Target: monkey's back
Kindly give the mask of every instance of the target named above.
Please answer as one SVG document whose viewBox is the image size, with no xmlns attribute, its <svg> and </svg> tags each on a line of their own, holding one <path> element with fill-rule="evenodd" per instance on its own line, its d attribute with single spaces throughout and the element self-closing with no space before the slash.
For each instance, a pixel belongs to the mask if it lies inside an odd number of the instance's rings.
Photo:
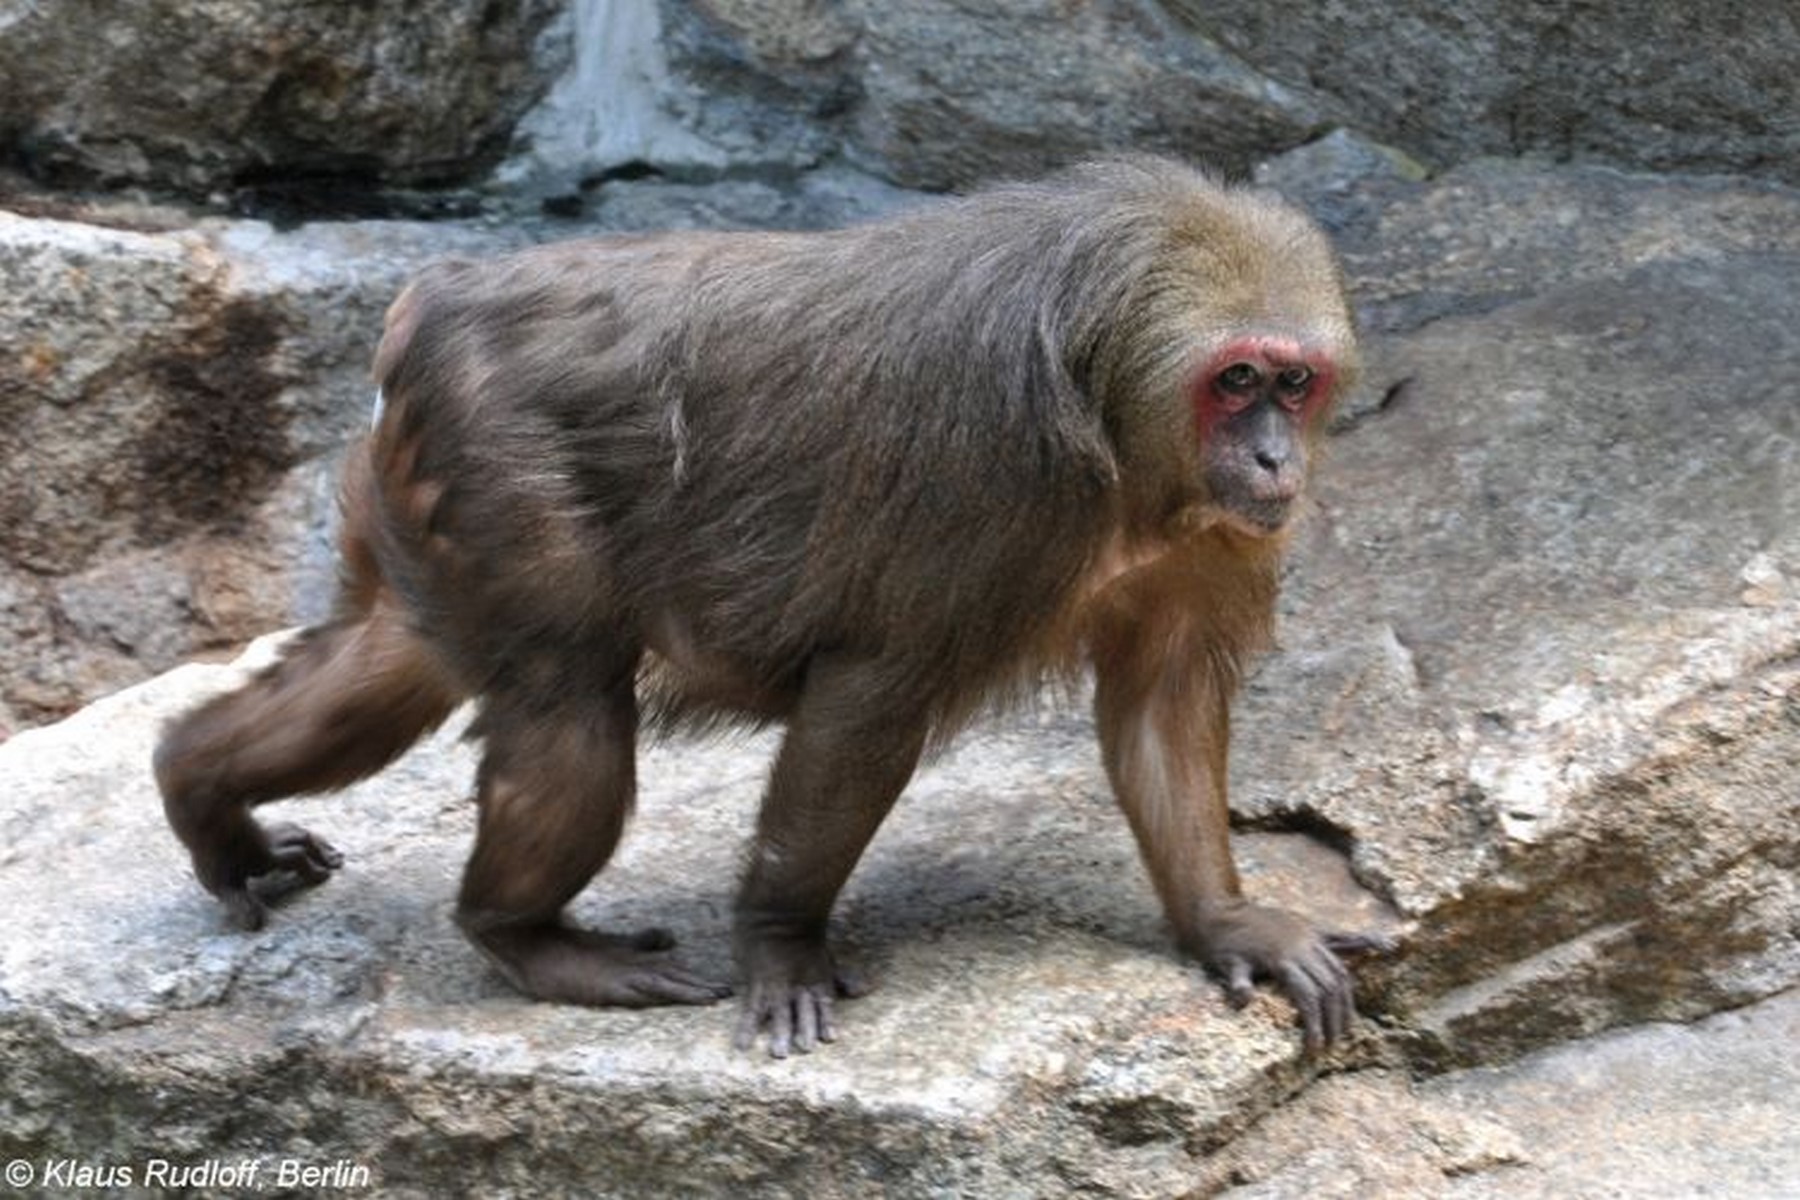
<svg viewBox="0 0 1800 1200">
<path fill-rule="evenodd" d="M 1087 365 L 1104 360 L 1112 331 L 1085 314 L 1118 312 L 1152 270 L 1168 233 L 1168 194 L 1205 182 L 1148 171 L 1123 199 L 1098 187 L 1004 190 L 880 224 L 821 234 L 717 234 L 616 238 L 540 247 L 491 262 L 446 264 L 429 270 L 396 302 L 377 367 L 389 408 L 373 445 L 401 588 L 479 691 L 524 643 L 594 644 L 635 638 L 674 663 L 661 677 L 660 712 L 681 716 L 718 702 L 777 716 L 818 652 L 870 655 L 890 666 L 890 687 L 954 720 L 1033 662 L 1029 648 L 1059 619 L 1117 517 L 1115 455 Z"/>
</svg>

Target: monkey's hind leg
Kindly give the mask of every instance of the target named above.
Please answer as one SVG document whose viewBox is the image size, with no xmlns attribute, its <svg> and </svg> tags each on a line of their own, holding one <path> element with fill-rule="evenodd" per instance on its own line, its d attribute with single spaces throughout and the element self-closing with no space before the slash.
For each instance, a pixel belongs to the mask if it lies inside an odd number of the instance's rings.
<svg viewBox="0 0 1800 1200">
<path fill-rule="evenodd" d="M 630 669 L 597 695 L 592 681 L 562 680 L 529 700 L 500 693 L 487 694 L 476 731 L 486 743 L 478 780 L 479 827 L 458 902 L 458 921 L 468 937 L 519 991 L 543 1000 L 598 1006 L 645 1007 L 666 1004 L 708 1004 L 730 995 L 730 987 L 694 975 L 669 953 L 675 939 L 663 929 L 612 935 L 565 925 L 562 910 L 611 858 L 634 802 L 637 710 Z"/>
<path fill-rule="evenodd" d="M 277 663 L 242 688 L 204 703 L 169 726 L 157 748 L 153 765 L 170 824 L 191 855 L 196 876 L 241 928 L 254 929 L 265 923 L 267 903 L 289 892 L 325 881 L 343 857 L 321 838 L 293 824 L 262 825 L 250 814 L 251 807 L 283 797 L 334 790 L 376 772 L 449 714 L 460 697 L 390 602 L 378 597 L 361 612 L 304 632 Z"/>
</svg>

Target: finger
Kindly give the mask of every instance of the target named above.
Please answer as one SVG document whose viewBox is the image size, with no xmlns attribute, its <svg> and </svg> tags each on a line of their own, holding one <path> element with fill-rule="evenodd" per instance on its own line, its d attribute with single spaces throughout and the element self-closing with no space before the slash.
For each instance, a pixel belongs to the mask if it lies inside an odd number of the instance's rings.
<svg viewBox="0 0 1800 1200">
<path fill-rule="evenodd" d="M 277 857 L 296 855 L 303 856 L 326 870 L 334 870 L 343 865 L 344 856 L 326 840 L 300 826 L 289 823 L 278 823 L 268 827 L 265 834 L 271 854 Z"/>
<path fill-rule="evenodd" d="M 316 886 L 330 878 L 331 868 L 313 857 L 306 846 L 299 846 L 281 850 L 274 855 L 273 869 L 290 871 L 294 877 L 294 884 L 288 890 L 304 887 Z"/>
<path fill-rule="evenodd" d="M 837 1034 L 834 1005 L 832 996 L 828 993 L 817 996 L 818 1018 L 818 1040 L 822 1043 L 835 1042 Z"/>
<path fill-rule="evenodd" d="M 294 866 L 277 861 L 270 864 L 266 873 L 256 875 L 246 882 L 246 889 L 267 908 L 285 901 L 292 894 L 315 887 L 329 878 L 329 874 L 313 875 L 304 866 Z"/>
<path fill-rule="evenodd" d="M 696 993 L 705 993 L 711 1001 L 732 996 L 734 988 L 728 983 L 713 979 L 676 964 L 671 964 L 662 968 L 661 974 L 673 984 Z"/>
<path fill-rule="evenodd" d="M 228 920 L 235 928 L 245 931 L 254 931 L 262 929 L 267 919 L 267 909 L 261 900 L 246 888 L 228 888 L 219 892 L 218 897 L 225 911 Z"/>
<path fill-rule="evenodd" d="M 794 1049 L 801 1053 L 810 1053 L 817 1043 L 818 1027 L 818 1018 L 815 997 L 809 989 L 798 993 L 794 1002 L 796 1017 L 794 1039 Z"/>
<path fill-rule="evenodd" d="M 1330 1045 L 1342 1039 L 1348 1031 L 1353 1015 L 1348 987 L 1335 979 L 1321 985 L 1320 996 L 1324 1044 Z"/>
<path fill-rule="evenodd" d="M 1322 935 L 1323 943 L 1336 954 L 1350 955 L 1391 953 L 1398 949 L 1399 940 L 1389 934 L 1330 932 Z"/>
<path fill-rule="evenodd" d="M 756 995 L 753 989 L 752 996 L 746 1000 L 741 1009 L 733 1040 L 734 1050 L 746 1051 L 752 1048 L 761 1026 L 764 1014 L 763 1006 L 757 1002 Z"/>
<path fill-rule="evenodd" d="M 1350 981 L 1346 978 L 1332 988 L 1329 994 L 1332 1015 L 1331 1026 L 1328 1032 L 1328 1041 L 1335 1042 L 1348 1036 L 1355 1022 L 1354 994 Z"/>
<path fill-rule="evenodd" d="M 791 996 L 783 995 L 774 1004 L 771 1011 L 769 1051 L 770 1056 L 779 1059 L 787 1058 L 792 1049 L 794 1026 L 794 1004 Z"/>
<path fill-rule="evenodd" d="M 1335 955 L 1321 944 L 1314 947 L 1308 957 L 1308 973 L 1319 991 L 1322 1016 L 1324 1042 L 1328 1045 L 1341 1039 L 1347 1032 L 1354 1017 L 1352 981 L 1347 969 Z"/>
<path fill-rule="evenodd" d="M 1296 964 L 1289 963 L 1280 968 L 1280 978 L 1287 995 L 1299 1013 L 1304 1033 L 1305 1046 L 1308 1052 L 1316 1052 L 1323 1045 L 1323 1018 L 1319 990 L 1305 970 Z"/>
<path fill-rule="evenodd" d="M 646 1005 L 673 1003 L 700 1005 L 710 1004 L 729 995 L 729 989 L 720 990 L 719 985 L 677 969 L 670 969 L 650 977 L 636 985 L 635 989 Z"/>
<path fill-rule="evenodd" d="M 1227 999 L 1233 1008 L 1241 1009 L 1249 1003 L 1254 995 L 1253 969 L 1248 959 L 1233 955 L 1226 957 L 1219 965 L 1224 974 Z"/>
</svg>

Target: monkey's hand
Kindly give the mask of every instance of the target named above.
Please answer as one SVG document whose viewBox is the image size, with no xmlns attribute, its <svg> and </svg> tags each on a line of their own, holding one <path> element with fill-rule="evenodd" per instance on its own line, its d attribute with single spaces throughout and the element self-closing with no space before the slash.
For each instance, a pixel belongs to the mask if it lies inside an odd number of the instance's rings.
<svg viewBox="0 0 1800 1200">
<path fill-rule="evenodd" d="M 233 924 L 244 930 L 259 930 L 267 920 L 268 905 L 289 893 L 323 883 L 344 862 L 343 855 L 323 839 L 294 824 L 278 823 L 265 827 L 245 815 L 228 829 L 214 830 L 215 836 L 190 842 L 196 877 L 220 901 Z"/>
<path fill-rule="evenodd" d="M 865 994 L 869 988 L 856 976 L 838 969 L 822 937 L 791 937 L 765 934 L 752 939 L 739 936 L 739 958 L 750 980 L 733 1043 L 739 1051 L 751 1049 L 762 1027 L 769 1028 L 769 1054 L 783 1059 L 792 1051 L 808 1053 L 818 1044 L 835 1041 L 834 1000 L 839 997 L 854 998 Z"/>
<path fill-rule="evenodd" d="M 1338 955 L 1393 950 L 1393 940 L 1379 935 L 1320 932 L 1305 920 L 1285 910 L 1237 901 L 1206 909 L 1193 952 L 1223 979 L 1232 1006 L 1241 1008 L 1252 998 L 1254 978 L 1275 980 L 1299 1012 L 1308 1052 L 1316 1052 L 1345 1035 L 1355 1017 L 1352 977 Z"/>
</svg>

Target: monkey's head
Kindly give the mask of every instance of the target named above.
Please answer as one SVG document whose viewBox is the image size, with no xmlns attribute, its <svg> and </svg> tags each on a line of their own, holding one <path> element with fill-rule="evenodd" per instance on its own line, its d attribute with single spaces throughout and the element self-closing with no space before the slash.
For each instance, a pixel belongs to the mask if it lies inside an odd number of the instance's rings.
<svg viewBox="0 0 1800 1200">
<path fill-rule="evenodd" d="M 1189 384 L 1199 471 L 1209 509 L 1241 531 L 1265 536 L 1283 529 L 1306 481 L 1323 416 L 1337 394 L 1343 354 L 1322 339 L 1256 331 L 1228 337 L 1205 358 Z"/>
<path fill-rule="evenodd" d="M 1134 303 L 1136 317 L 1126 323 L 1126 410 L 1114 426 L 1124 466 L 1157 494 L 1151 507 L 1186 526 L 1223 524 L 1241 533 L 1261 538 L 1281 534 L 1295 512 L 1332 406 L 1360 370 L 1355 338 L 1337 261 L 1324 235 L 1305 215 L 1274 197 L 1190 178 L 1179 196 L 1165 195 L 1169 220 Z"/>
</svg>

